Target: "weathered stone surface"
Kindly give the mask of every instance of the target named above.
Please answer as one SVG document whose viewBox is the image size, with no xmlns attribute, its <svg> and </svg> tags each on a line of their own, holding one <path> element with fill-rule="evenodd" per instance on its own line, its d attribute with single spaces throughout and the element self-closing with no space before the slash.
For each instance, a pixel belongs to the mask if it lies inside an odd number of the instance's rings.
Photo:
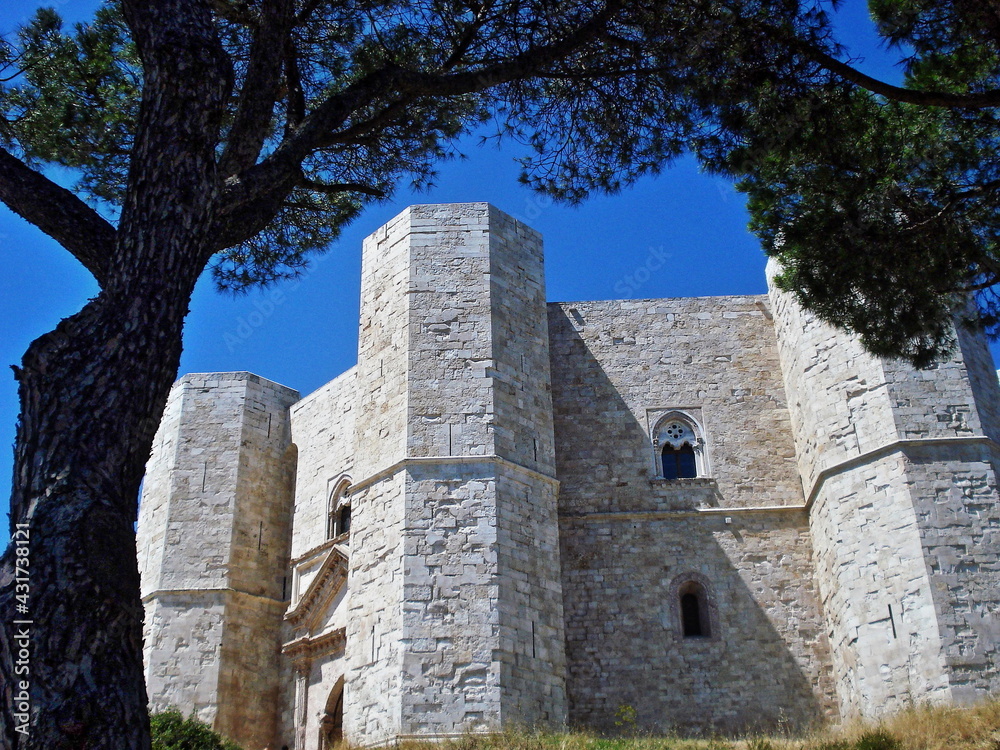
<svg viewBox="0 0 1000 750">
<path fill-rule="evenodd" d="M 958 330 L 961 347 L 952 360 L 918 372 L 900 362 L 878 360 L 864 353 L 858 343 L 804 313 L 788 296 L 772 290 L 784 377 L 787 388 L 817 562 L 816 574 L 833 648 L 835 678 L 843 714 L 876 716 L 924 700 L 966 701 L 982 697 L 1000 685 L 1000 556 L 996 530 L 1000 525 L 995 466 L 1000 450 L 994 440 L 1000 392 L 983 338 Z"/>
<path fill-rule="evenodd" d="M 512 725 L 647 729 L 802 726 L 825 719 L 879 714 L 921 700 L 971 700 L 1000 687 L 1000 510 L 995 469 L 1000 431 L 1000 389 L 983 338 L 962 329 L 955 359 L 923 373 L 866 355 L 855 341 L 807 316 L 785 295 L 545 304 L 541 238 L 486 203 L 411 207 L 369 237 L 364 245 L 358 365 L 306 397 L 244 372 L 182 377 L 170 397 L 146 476 L 138 533 L 146 620 L 147 681 L 153 708 L 178 704 L 250 746 L 322 749 L 344 734 L 355 743 L 380 744 L 411 736 L 442 737 Z M 663 450 L 672 470 L 685 478 L 664 479 Z"/>
<path fill-rule="evenodd" d="M 284 609 L 295 455 L 290 443 L 288 408 L 299 399 L 297 392 L 248 373 L 188 374 L 174 386 L 155 442 L 140 505 L 138 544 L 145 613 L 146 682 L 152 711 L 173 706 L 211 722 L 223 733 L 251 747 L 276 740 L 280 692 L 279 629 Z"/>
</svg>

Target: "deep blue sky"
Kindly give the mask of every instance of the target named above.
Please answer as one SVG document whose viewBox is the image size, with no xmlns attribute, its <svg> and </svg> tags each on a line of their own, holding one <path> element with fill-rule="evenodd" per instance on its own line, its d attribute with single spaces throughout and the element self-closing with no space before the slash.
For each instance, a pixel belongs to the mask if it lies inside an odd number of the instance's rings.
<svg viewBox="0 0 1000 750">
<path fill-rule="evenodd" d="M 268 292 L 235 298 L 216 293 L 206 278 L 197 287 L 186 324 L 180 372 L 248 370 L 299 390 L 304 396 L 356 362 L 360 253 L 362 239 L 411 203 L 487 201 L 544 233 L 548 297 L 550 301 L 741 294 L 765 292 L 763 255 L 755 238 L 746 231 L 747 218 L 743 198 L 723 179 L 700 173 L 692 160 L 683 160 L 657 179 L 646 179 L 618 196 L 596 197 L 577 208 L 555 205 L 517 185 L 514 152 L 479 147 L 473 138 L 462 147 L 469 159 L 442 164 L 436 186 L 428 192 L 399 191 L 395 201 L 369 209 L 299 281 L 282 284 L 282 303 L 270 308 Z M 97 289 L 83 268 L 54 242 L 0 206 L 0 266 L 7 269 L 0 278 L 0 365 L 16 364 L 31 341 L 80 308 Z M 865 70 L 896 81 L 900 77 L 877 48 L 864 0 L 847 0 L 838 20 L 852 52 L 866 56 Z M 0 370 L 0 499 L 0 508 L 7 509 L 15 419 L 18 412 L 16 386 L 9 368 Z M 7 33 L 21 23 L 41 4 L 28 0 L 6 0 L 0 8 L 0 31 Z M 94 0 L 63 0 L 55 4 L 68 21 L 86 20 L 98 3 Z M 669 259 L 651 273 L 646 268 L 653 250 Z M 262 322 L 247 334 L 247 322 Z M 0 525 L 0 540 L 6 534 L 6 523 Z M 262 306 L 267 315 L 255 315 Z"/>
</svg>

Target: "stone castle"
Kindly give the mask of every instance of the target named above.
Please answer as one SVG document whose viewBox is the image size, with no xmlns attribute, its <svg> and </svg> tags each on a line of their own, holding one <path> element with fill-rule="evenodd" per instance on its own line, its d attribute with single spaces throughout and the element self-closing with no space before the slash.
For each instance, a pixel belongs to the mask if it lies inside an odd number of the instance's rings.
<svg viewBox="0 0 1000 750">
<path fill-rule="evenodd" d="M 695 726 L 722 731 L 881 715 L 919 701 L 972 701 L 1000 687 L 1000 515 L 995 468 L 1000 452 L 1000 389 L 984 339 L 959 329 L 956 357 L 925 372 L 867 355 L 855 340 L 816 321 L 779 290 L 757 296 L 545 304 L 540 235 L 485 203 L 411 207 L 365 240 L 358 364 L 309 396 L 245 372 L 187 375 L 172 390 L 147 469 L 137 535 L 146 617 L 145 664 L 151 708 L 193 712 L 249 749 L 320 750 L 340 739 L 371 746 L 415 736 L 436 738 L 512 725 L 613 729 L 624 722 L 649 731 Z"/>
</svg>

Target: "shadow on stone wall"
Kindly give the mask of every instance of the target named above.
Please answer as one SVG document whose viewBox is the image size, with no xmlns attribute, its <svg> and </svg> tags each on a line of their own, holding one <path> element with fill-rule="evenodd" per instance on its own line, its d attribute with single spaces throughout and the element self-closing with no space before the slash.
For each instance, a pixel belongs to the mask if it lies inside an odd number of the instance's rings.
<svg viewBox="0 0 1000 750">
<path fill-rule="evenodd" d="M 653 480 L 647 432 L 561 309 L 550 312 L 557 465 L 560 480 L 561 554 L 571 724 L 604 731 L 736 731 L 810 726 L 836 713 L 828 644 L 813 583 L 812 554 L 806 514 L 799 510 L 744 512 L 726 515 L 698 513 L 697 508 L 726 502 L 706 480 L 671 482 Z M 683 637 L 677 590 L 686 579 L 705 584 L 712 614 L 709 637 Z M 717 453 L 715 463 L 730 459 Z"/>
</svg>

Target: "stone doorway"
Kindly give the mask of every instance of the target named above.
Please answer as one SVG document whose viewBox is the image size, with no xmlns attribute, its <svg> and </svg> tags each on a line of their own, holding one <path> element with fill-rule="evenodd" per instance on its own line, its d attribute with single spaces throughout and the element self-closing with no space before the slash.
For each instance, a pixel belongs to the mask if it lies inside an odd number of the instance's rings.
<svg viewBox="0 0 1000 750">
<path fill-rule="evenodd" d="M 344 681 L 342 676 L 330 692 L 326 705 L 324 714 L 320 722 L 320 739 L 319 746 L 320 750 L 330 750 L 340 744 L 343 740 L 343 693 Z"/>
</svg>

